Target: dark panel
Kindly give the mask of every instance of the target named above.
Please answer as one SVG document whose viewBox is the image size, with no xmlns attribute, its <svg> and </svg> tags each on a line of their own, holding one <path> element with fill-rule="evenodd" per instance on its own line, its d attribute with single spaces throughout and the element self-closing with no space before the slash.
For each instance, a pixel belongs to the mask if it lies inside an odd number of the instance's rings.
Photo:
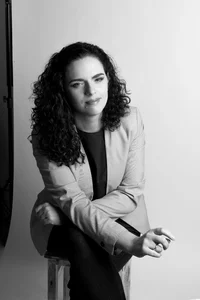
<svg viewBox="0 0 200 300">
<path fill-rule="evenodd" d="M 0 1 L 0 72 L 0 141 L 0 245 L 5 246 L 9 230 L 12 208 L 13 182 L 13 130 L 12 93 L 12 76 L 13 78 L 12 69 L 12 45 L 10 37 L 12 36 L 11 27 L 11 5 L 10 1 Z"/>
</svg>

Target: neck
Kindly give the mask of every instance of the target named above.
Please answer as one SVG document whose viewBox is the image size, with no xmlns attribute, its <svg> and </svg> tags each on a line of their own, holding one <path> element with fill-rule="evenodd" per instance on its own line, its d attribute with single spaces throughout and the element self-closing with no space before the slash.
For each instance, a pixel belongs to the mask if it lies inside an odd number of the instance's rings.
<svg viewBox="0 0 200 300">
<path fill-rule="evenodd" d="M 93 116 L 85 116 L 83 117 L 79 115 L 75 115 L 75 120 L 77 128 L 85 132 L 86 132 L 90 133 L 99 131 L 102 128 L 101 115 Z"/>
</svg>

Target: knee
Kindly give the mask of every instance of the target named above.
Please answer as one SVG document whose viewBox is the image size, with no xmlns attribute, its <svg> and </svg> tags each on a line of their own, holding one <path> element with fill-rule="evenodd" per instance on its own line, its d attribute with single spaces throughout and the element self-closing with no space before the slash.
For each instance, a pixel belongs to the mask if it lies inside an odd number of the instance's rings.
<svg viewBox="0 0 200 300">
<path fill-rule="evenodd" d="M 86 258 L 90 257 L 94 249 L 94 241 L 91 239 L 89 237 L 79 230 L 73 229 L 70 233 L 70 238 L 69 236 L 72 251 L 74 251 L 74 253 L 78 253 L 79 257 L 82 258 L 86 259 Z"/>
</svg>

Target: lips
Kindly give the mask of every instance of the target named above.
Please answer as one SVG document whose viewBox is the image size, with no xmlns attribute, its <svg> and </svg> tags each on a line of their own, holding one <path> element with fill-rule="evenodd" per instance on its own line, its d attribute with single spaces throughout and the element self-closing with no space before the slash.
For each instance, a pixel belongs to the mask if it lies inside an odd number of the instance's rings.
<svg viewBox="0 0 200 300">
<path fill-rule="evenodd" d="M 86 104 L 89 105 L 94 105 L 98 103 L 100 99 L 101 98 L 96 98 L 98 99 L 92 99 L 88 101 L 86 101 Z"/>
</svg>

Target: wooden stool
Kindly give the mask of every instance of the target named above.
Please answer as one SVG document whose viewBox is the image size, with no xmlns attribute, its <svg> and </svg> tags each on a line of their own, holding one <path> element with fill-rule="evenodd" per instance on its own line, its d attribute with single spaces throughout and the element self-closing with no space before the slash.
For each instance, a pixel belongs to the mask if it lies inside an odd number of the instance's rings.
<svg viewBox="0 0 200 300">
<path fill-rule="evenodd" d="M 65 258 L 57 256 L 55 256 L 49 253 L 46 253 L 44 257 L 48 259 L 48 300 L 58 300 L 58 274 L 61 268 L 63 268 L 63 300 L 68 300 L 68 290 L 67 285 L 69 276 L 68 275 L 67 267 L 70 267 L 70 262 Z M 126 300 L 130 300 L 130 274 L 131 260 L 129 260 L 119 273 L 123 284 L 126 297 Z"/>
<path fill-rule="evenodd" d="M 65 258 L 57 257 L 58 256 L 53 256 L 49 254 L 45 254 L 45 256 L 44 257 L 48 259 L 48 300 L 58 300 L 58 274 L 61 268 L 63 268 L 63 300 L 68 300 L 67 284 L 68 279 L 69 275 L 68 277 L 67 267 L 71 266 L 70 265 L 69 261 Z"/>
</svg>

